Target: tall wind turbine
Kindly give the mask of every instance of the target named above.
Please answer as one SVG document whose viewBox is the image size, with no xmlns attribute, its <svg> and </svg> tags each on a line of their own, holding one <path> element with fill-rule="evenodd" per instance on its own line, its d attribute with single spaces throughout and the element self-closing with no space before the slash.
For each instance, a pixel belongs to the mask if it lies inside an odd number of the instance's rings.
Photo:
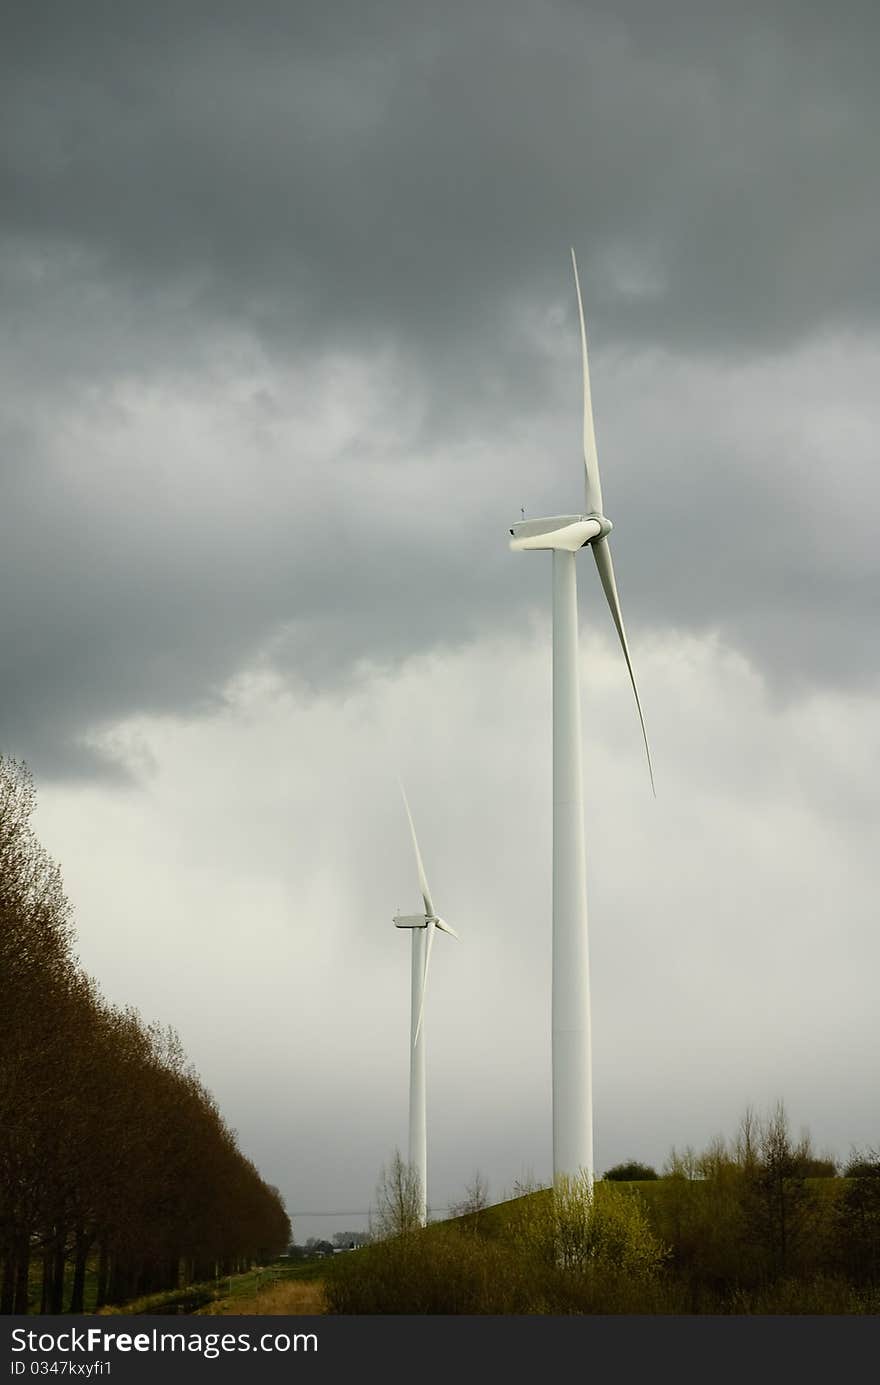
<svg viewBox="0 0 880 1385">
<path fill-rule="evenodd" d="M 424 914 L 394 916 L 395 927 L 410 929 L 412 934 L 411 989 L 410 1097 L 409 1112 L 409 1165 L 419 1180 L 420 1218 L 422 1226 L 427 1222 L 427 1170 L 425 1048 L 423 1019 L 428 971 L 435 933 L 438 929 L 458 939 L 458 933 L 435 912 L 406 794 L 401 783 L 401 791 L 412 838 L 420 887 L 424 906 Z"/>
<path fill-rule="evenodd" d="M 510 530 L 513 551 L 550 550 L 553 554 L 553 921 L 552 1004 L 553 1176 L 584 1175 L 593 1180 L 592 1078 L 589 977 L 581 733 L 578 664 L 578 625 L 575 553 L 589 545 L 619 638 L 635 696 L 653 788 L 654 782 L 646 731 L 624 628 L 608 540 L 613 525 L 604 515 L 592 410 L 585 325 L 575 253 L 571 251 L 579 313 L 583 372 L 583 445 L 586 491 L 585 513 L 518 522 Z"/>
</svg>

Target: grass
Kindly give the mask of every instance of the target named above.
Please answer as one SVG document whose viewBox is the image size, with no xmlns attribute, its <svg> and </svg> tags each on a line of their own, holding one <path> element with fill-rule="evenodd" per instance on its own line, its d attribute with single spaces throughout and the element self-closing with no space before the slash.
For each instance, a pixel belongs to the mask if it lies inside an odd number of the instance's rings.
<svg viewBox="0 0 880 1385">
<path fill-rule="evenodd" d="M 211 1302 L 198 1310 L 198 1315 L 244 1314 L 248 1315 L 321 1314 L 327 1311 L 322 1279 L 329 1261 L 317 1260 L 287 1264 L 283 1262 L 222 1282 L 228 1288 Z"/>
<path fill-rule="evenodd" d="M 216 1295 L 217 1287 L 214 1281 L 203 1282 L 144 1296 L 119 1305 L 107 1305 L 97 1311 L 97 1315 L 125 1315 L 162 1314 L 175 1311 L 179 1311 L 188 1313 L 210 1302 Z"/>
<path fill-rule="evenodd" d="M 244 1314 L 265 1312 L 322 1312 L 322 1307 L 268 1308 L 254 1306 L 268 1302 L 267 1296 L 289 1284 L 293 1287 L 300 1282 L 308 1285 L 315 1303 L 319 1297 L 310 1281 L 318 1280 L 320 1262 L 302 1262 L 292 1265 L 280 1261 L 272 1265 L 259 1267 L 238 1275 L 186 1286 L 147 1296 L 118 1305 L 110 1305 L 99 1311 L 103 1314 L 156 1314 L 176 1311 L 197 1314 Z M 301 1294 L 304 1302 L 307 1295 Z"/>
<path fill-rule="evenodd" d="M 250 1296 L 243 1295 L 217 1300 L 199 1311 L 199 1315 L 218 1315 L 233 1314 L 256 1315 L 314 1315 L 326 1313 L 327 1307 L 323 1283 L 319 1280 L 300 1280 L 281 1281 L 266 1286 Z"/>
<path fill-rule="evenodd" d="M 28 1313 L 38 1315 L 41 1299 L 43 1270 L 40 1255 L 34 1254 L 29 1265 L 28 1286 Z M 95 1311 L 95 1304 L 97 1297 L 97 1260 L 92 1258 L 87 1265 L 84 1286 L 84 1313 L 91 1313 Z M 63 1302 L 65 1313 L 70 1300 L 73 1283 L 73 1265 L 69 1262 L 65 1265 Z"/>
<path fill-rule="evenodd" d="M 180 1313 L 212 1314 L 319 1313 L 326 1311 L 321 1284 L 330 1260 L 309 1260 L 290 1263 L 283 1261 L 234 1276 L 182 1286 L 117 1304 L 108 1304 L 99 1310 L 95 1308 L 97 1285 L 96 1265 L 90 1262 L 86 1274 L 84 1304 L 84 1314 L 97 1313 L 102 1316 Z M 30 1267 L 29 1299 L 30 1312 L 36 1314 L 39 1308 L 42 1268 L 35 1258 Z M 66 1273 L 64 1304 L 69 1303 L 73 1271 L 69 1266 Z"/>
</svg>

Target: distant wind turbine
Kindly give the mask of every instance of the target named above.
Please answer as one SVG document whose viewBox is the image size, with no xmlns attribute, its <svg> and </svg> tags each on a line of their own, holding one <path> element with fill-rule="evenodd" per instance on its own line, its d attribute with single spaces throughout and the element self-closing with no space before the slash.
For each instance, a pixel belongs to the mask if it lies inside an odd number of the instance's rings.
<svg viewBox="0 0 880 1385">
<path fill-rule="evenodd" d="M 586 489 L 586 513 L 517 522 L 510 530 L 513 551 L 546 550 L 553 551 L 553 915 L 552 1010 L 553 1177 L 583 1175 L 593 1182 L 592 1071 L 581 730 L 579 699 L 578 624 L 575 553 L 590 545 L 621 645 L 635 696 L 653 789 L 654 781 L 646 730 L 622 618 L 608 538 L 613 525 L 604 515 L 592 410 L 585 325 L 575 253 L 571 251 L 579 313 L 583 375 L 583 447 Z"/>
<path fill-rule="evenodd" d="M 438 929 L 456 938 L 459 934 L 435 912 L 406 794 L 401 783 L 401 791 L 411 833 L 425 914 L 394 916 L 395 927 L 410 929 L 412 933 L 411 992 L 410 1094 L 409 1117 L 409 1163 L 419 1182 L 420 1219 L 423 1226 L 427 1219 L 427 1166 L 425 1052 L 423 1021 L 428 970 L 435 933 Z"/>
</svg>

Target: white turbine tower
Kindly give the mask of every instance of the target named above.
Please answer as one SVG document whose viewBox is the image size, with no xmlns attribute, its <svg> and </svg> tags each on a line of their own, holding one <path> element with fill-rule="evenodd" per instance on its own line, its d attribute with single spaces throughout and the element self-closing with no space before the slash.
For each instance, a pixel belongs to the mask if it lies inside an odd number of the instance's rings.
<svg viewBox="0 0 880 1385">
<path fill-rule="evenodd" d="M 428 970 L 435 933 L 438 929 L 458 939 L 456 931 L 435 912 L 406 795 L 401 783 L 401 791 L 411 833 L 425 914 L 394 916 L 395 927 L 408 929 L 412 931 L 411 992 L 410 1102 L 409 1107 L 409 1164 L 418 1180 L 420 1200 L 420 1219 L 423 1226 L 427 1220 L 427 1167 L 425 1049 L 423 1021 Z"/>
<path fill-rule="evenodd" d="M 646 731 L 625 633 L 608 540 L 612 525 L 604 515 L 592 413 L 585 326 L 575 254 L 571 251 L 579 311 L 583 372 L 583 447 L 586 476 L 586 513 L 517 522 L 510 530 L 512 551 L 545 550 L 553 551 L 553 915 L 552 1010 L 553 1177 L 581 1175 L 593 1180 L 592 1080 L 586 878 L 578 659 L 578 625 L 575 553 L 589 544 L 619 637 L 636 700 L 653 788 L 654 782 Z"/>
</svg>

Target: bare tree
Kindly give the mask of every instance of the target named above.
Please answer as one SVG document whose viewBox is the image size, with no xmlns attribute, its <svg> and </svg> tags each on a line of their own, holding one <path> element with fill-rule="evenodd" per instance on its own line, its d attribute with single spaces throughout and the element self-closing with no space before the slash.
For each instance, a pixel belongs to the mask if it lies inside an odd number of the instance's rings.
<svg viewBox="0 0 880 1385">
<path fill-rule="evenodd" d="M 794 1269 L 793 1260 L 807 1231 L 814 1209 L 814 1201 L 799 1170 L 808 1152 L 808 1140 L 803 1137 L 799 1145 L 793 1145 L 784 1104 L 779 1102 L 772 1113 L 762 1121 L 756 1123 L 757 1158 L 753 1166 L 745 1169 L 750 1193 L 747 1209 L 750 1236 L 763 1247 L 771 1277 L 783 1276 Z"/>
<path fill-rule="evenodd" d="M 700 1157 L 691 1145 L 686 1145 L 682 1151 L 673 1146 L 662 1170 L 662 1176 L 667 1179 L 673 1178 L 690 1182 L 702 1178 L 703 1174 L 700 1165 Z"/>
<path fill-rule="evenodd" d="M 420 1181 L 417 1171 L 402 1159 L 400 1151 L 396 1150 L 389 1166 L 382 1169 L 376 1190 L 377 1212 L 371 1228 L 376 1238 L 380 1240 L 413 1232 L 421 1227 L 421 1194 Z"/>
<path fill-rule="evenodd" d="M 479 1214 L 488 1206 L 489 1189 L 488 1180 L 477 1169 L 470 1183 L 466 1185 L 465 1194 L 462 1200 L 450 1206 L 449 1213 L 452 1218 L 468 1218 L 467 1226 L 471 1229 L 476 1229 Z"/>
<path fill-rule="evenodd" d="M 746 1174 L 753 1174 L 757 1168 L 759 1160 L 759 1146 L 761 1138 L 759 1119 L 753 1107 L 749 1105 L 742 1116 L 739 1129 L 735 1143 L 735 1153 L 737 1161 Z"/>
</svg>

